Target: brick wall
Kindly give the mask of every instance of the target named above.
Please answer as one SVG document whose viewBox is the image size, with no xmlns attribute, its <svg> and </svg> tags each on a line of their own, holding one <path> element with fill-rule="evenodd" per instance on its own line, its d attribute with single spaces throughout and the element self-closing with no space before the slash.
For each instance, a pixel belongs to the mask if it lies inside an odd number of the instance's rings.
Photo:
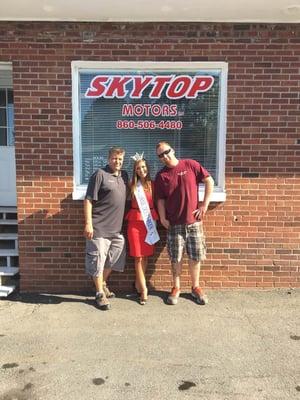
<svg viewBox="0 0 300 400">
<path fill-rule="evenodd" d="M 92 288 L 91 283 L 84 274 L 84 251 L 82 202 L 71 199 L 73 175 L 72 150 L 71 73 L 71 60 L 126 61 L 225 61 L 229 64 L 226 180 L 227 198 L 225 203 L 212 205 L 205 221 L 208 246 L 208 257 L 202 268 L 202 284 L 210 288 L 257 287 L 299 287 L 300 231 L 300 178 L 299 85 L 300 25 L 163 23 L 159 24 L 93 23 L 22 23 L 0 22 L 0 61 L 13 61 L 15 116 L 21 285 L 21 291 L 73 292 Z M 149 275 L 152 284 L 158 289 L 168 289 L 171 285 L 169 264 L 165 249 L 161 243 L 154 258 L 150 260 Z M 112 282 L 115 288 L 128 289 L 134 277 L 132 260 L 128 260 L 126 273 L 112 275 Z M 183 276 L 183 287 L 190 284 L 186 266 Z"/>
</svg>

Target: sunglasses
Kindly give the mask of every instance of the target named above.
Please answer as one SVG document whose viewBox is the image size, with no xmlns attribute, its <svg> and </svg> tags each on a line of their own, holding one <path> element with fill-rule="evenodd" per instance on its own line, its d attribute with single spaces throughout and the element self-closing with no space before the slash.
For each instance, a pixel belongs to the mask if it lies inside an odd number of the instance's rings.
<svg viewBox="0 0 300 400">
<path fill-rule="evenodd" d="M 159 154 L 158 155 L 159 158 L 163 158 L 164 156 L 169 154 L 170 153 L 172 149 L 170 148 L 167 150 L 166 150 Z"/>
</svg>

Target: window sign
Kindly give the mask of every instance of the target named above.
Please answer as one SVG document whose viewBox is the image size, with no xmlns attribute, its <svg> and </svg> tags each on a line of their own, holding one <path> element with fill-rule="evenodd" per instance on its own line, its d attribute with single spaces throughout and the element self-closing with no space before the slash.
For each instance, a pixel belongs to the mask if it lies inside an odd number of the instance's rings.
<svg viewBox="0 0 300 400">
<path fill-rule="evenodd" d="M 124 167 L 131 175 L 132 165 L 131 155 L 143 152 L 150 165 L 152 178 L 162 166 L 156 155 L 155 146 L 157 142 L 164 140 L 170 143 L 174 148 L 178 158 L 191 158 L 200 162 L 213 175 L 216 185 L 216 192 L 224 193 L 225 111 L 227 63 L 108 63 L 80 62 L 72 63 L 73 73 L 73 117 L 75 185 L 74 198 L 82 198 L 90 176 L 96 169 L 106 166 L 109 147 L 120 146 L 126 150 Z"/>
</svg>

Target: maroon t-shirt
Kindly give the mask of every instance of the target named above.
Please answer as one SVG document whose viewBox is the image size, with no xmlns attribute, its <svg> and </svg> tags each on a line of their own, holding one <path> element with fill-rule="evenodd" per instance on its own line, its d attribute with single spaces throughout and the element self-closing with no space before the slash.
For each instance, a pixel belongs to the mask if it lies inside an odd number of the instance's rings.
<svg viewBox="0 0 300 400">
<path fill-rule="evenodd" d="M 182 159 L 174 168 L 163 167 L 157 174 L 155 180 L 155 189 L 156 199 L 165 199 L 166 217 L 171 225 L 184 224 L 190 224 L 196 222 L 193 212 L 198 206 L 198 184 L 210 175 L 206 169 L 201 166 L 198 162 L 190 159 Z"/>
</svg>

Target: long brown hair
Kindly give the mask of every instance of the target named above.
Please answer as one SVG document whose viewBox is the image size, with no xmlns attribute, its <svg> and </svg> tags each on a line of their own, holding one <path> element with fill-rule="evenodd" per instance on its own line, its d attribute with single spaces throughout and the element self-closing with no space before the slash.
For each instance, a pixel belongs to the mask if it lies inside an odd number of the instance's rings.
<svg viewBox="0 0 300 400">
<path fill-rule="evenodd" d="M 134 193 L 137 186 L 138 181 L 140 180 L 136 172 L 136 168 L 140 162 L 144 162 L 147 168 L 147 174 L 145 178 L 145 182 L 143 186 L 144 188 L 150 192 L 152 192 L 152 187 L 151 182 L 150 171 L 148 163 L 145 159 L 141 159 L 134 162 L 133 169 L 130 192 L 131 190 L 131 197 L 134 197 Z"/>
</svg>

